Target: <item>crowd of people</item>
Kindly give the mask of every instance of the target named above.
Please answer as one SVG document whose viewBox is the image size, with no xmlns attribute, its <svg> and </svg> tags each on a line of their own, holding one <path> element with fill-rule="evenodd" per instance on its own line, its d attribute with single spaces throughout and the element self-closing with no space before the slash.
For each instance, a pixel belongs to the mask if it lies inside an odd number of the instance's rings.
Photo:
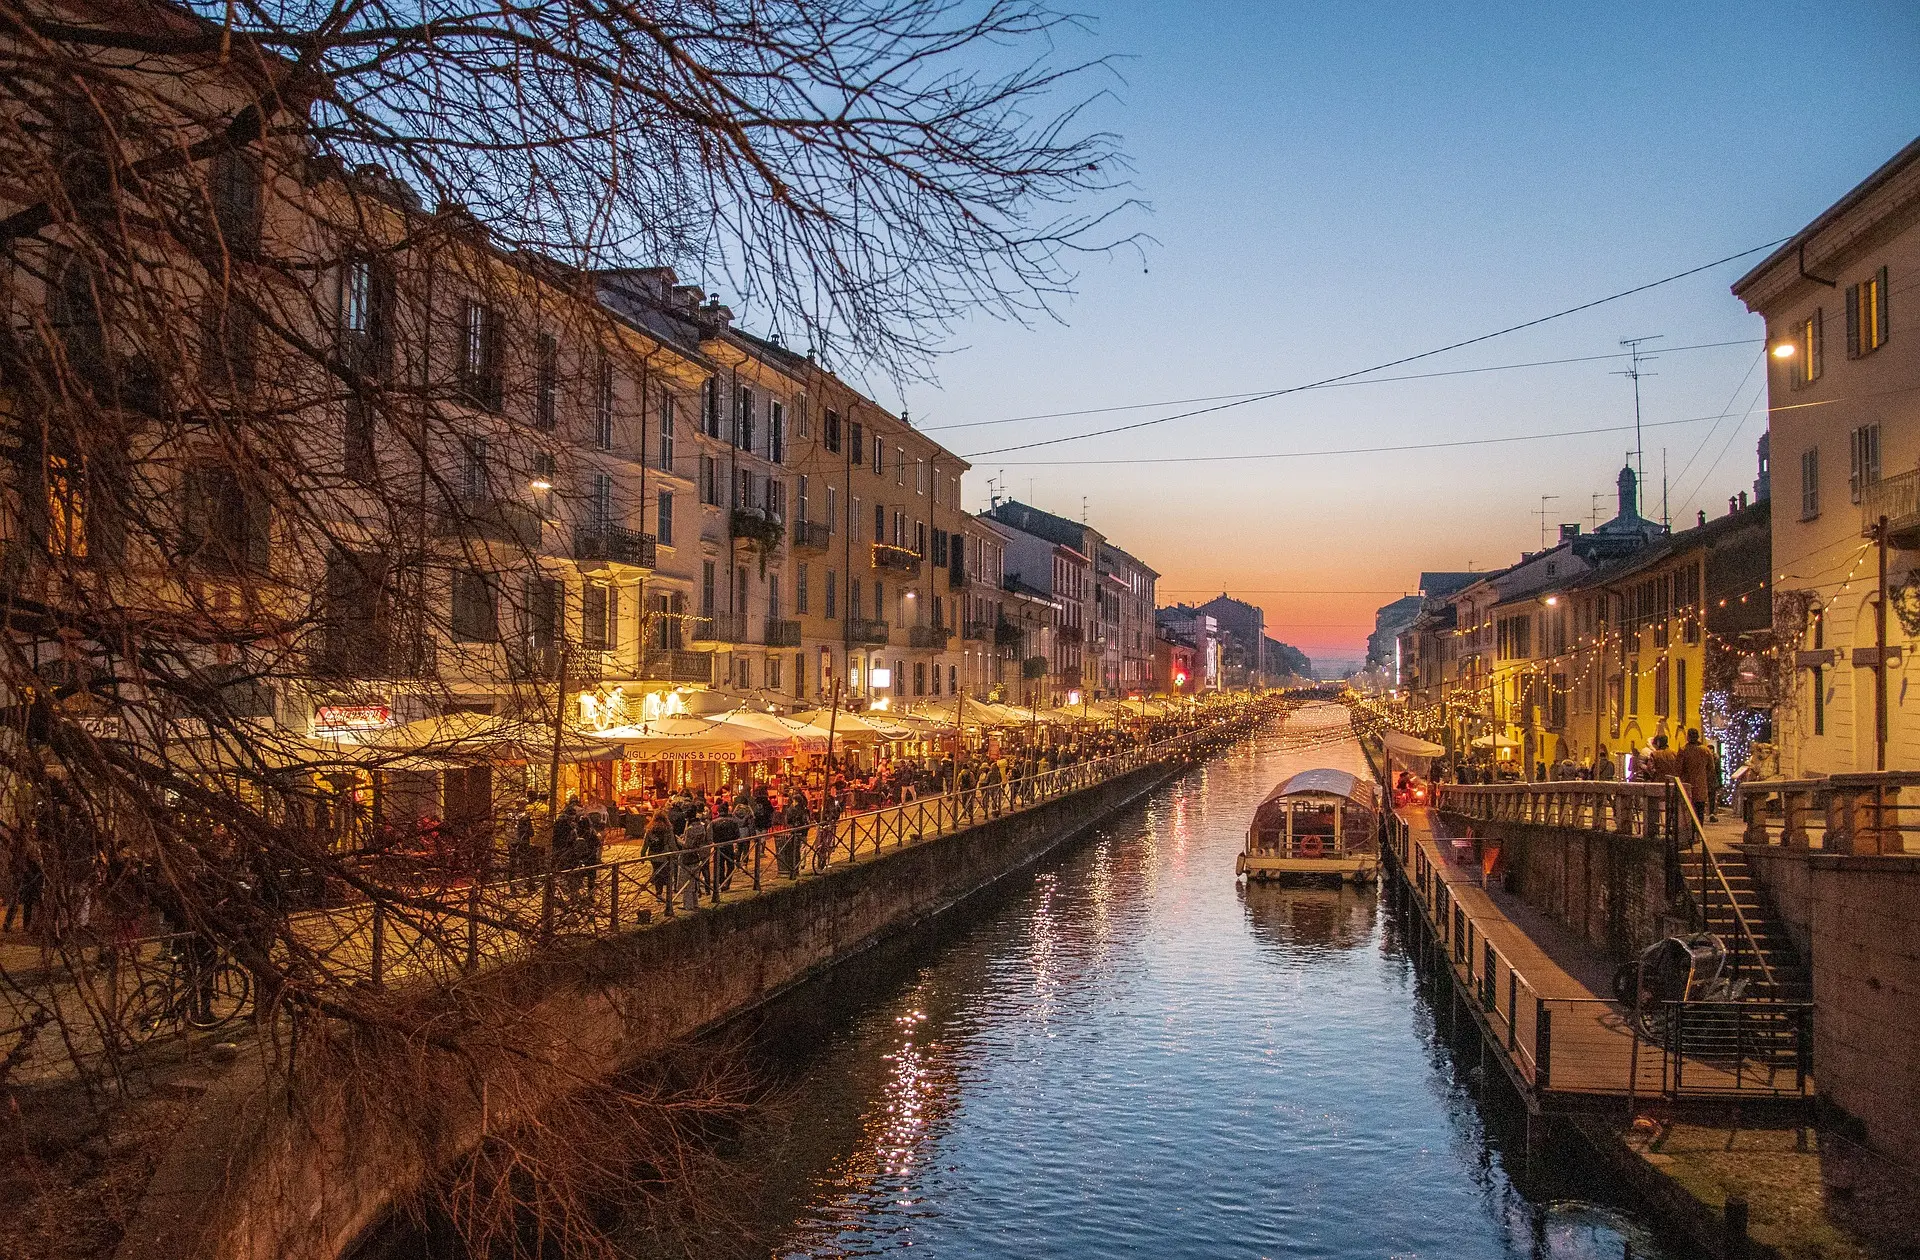
<svg viewBox="0 0 1920 1260">
<path fill-rule="evenodd" d="M 1650 746 L 1629 755 L 1630 781 L 1645 782 L 1679 781 L 1696 809 L 1707 822 L 1716 819 L 1725 785 L 1722 763 L 1714 747 L 1702 741 L 1699 729 L 1687 729 L 1681 748 L 1675 749 L 1666 735 L 1655 735 Z M 1620 768 L 1604 743 L 1596 756 L 1579 763 L 1566 753 L 1557 762 L 1538 764 L 1534 778 L 1539 781 L 1615 781 L 1621 778 Z M 1468 761 L 1456 766 L 1454 780 L 1462 784 L 1512 782 L 1522 779 L 1520 767 L 1513 763 L 1501 765 Z"/>
</svg>

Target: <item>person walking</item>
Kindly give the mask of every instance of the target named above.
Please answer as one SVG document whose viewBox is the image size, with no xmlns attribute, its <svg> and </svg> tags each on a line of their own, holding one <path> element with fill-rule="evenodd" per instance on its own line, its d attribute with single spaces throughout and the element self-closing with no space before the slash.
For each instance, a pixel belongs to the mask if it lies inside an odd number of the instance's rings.
<svg viewBox="0 0 1920 1260">
<path fill-rule="evenodd" d="M 654 814 L 643 835 L 643 851 L 651 861 L 651 883 L 655 900 L 664 907 L 671 907 L 674 859 L 669 856 L 678 845 L 670 815 L 662 809 Z"/>
<path fill-rule="evenodd" d="M 1679 777 L 1697 814 L 1704 819 L 1713 820 L 1713 811 L 1711 807 L 1712 787 L 1712 758 L 1710 750 L 1702 744 L 1699 730 L 1689 728 L 1686 734 L 1686 743 L 1677 756 Z"/>
<path fill-rule="evenodd" d="M 775 846 L 777 868 L 781 877 L 789 880 L 798 879 L 801 858 L 810 824 L 810 818 L 805 796 L 802 791 L 796 790 L 790 794 L 781 817 L 782 829 L 777 835 Z"/>
</svg>

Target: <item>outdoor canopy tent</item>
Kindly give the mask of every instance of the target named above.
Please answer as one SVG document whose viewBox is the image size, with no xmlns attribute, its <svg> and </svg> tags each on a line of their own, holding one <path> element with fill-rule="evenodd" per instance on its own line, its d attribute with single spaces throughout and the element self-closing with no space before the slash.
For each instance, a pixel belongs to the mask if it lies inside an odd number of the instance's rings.
<svg viewBox="0 0 1920 1260">
<path fill-rule="evenodd" d="M 783 736 L 792 740 L 796 752 L 823 753 L 827 750 L 828 738 L 826 731 L 809 723 L 761 711 L 742 708 L 720 715 L 729 724 L 748 726 L 778 737 Z"/>
<path fill-rule="evenodd" d="M 1431 759 L 1444 756 L 1446 751 L 1443 746 L 1397 731 L 1388 731 L 1384 737 L 1384 744 L 1388 753 L 1407 760 Z"/>
<path fill-rule="evenodd" d="M 741 762 L 775 760 L 794 755 L 799 744 L 792 733 L 776 734 L 747 723 L 688 715 L 675 715 L 633 726 L 613 728 L 597 733 L 600 739 L 622 746 L 625 759 L 636 761 L 686 761 Z"/>
<path fill-rule="evenodd" d="M 1473 740 L 1471 746 L 1478 749 L 1494 748 L 1505 749 L 1518 749 L 1521 745 L 1516 741 L 1504 735 L 1486 735 Z"/>
<path fill-rule="evenodd" d="M 818 709 L 795 714 L 792 721 L 804 723 L 808 731 L 818 734 L 824 739 L 831 725 L 834 741 L 852 746 L 862 746 L 914 737 L 916 732 L 872 714 L 858 714 Z"/>
</svg>

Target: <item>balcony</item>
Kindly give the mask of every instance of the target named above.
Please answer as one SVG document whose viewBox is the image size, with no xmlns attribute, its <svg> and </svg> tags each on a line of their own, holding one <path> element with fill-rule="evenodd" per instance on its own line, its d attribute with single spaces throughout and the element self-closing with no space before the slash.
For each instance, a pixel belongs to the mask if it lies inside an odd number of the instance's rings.
<svg viewBox="0 0 1920 1260">
<path fill-rule="evenodd" d="M 999 621 L 994 628 L 994 641 L 998 647 L 1019 647 L 1024 641 L 1024 630 L 1018 625 L 1005 621 Z"/>
<path fill-rule="evenodd" d="M 948 645 L 952 632 L 943 626 L 914 626 L 909 630 L 909 646 L 915 648 L 945 649 Z"/>
<path fill-rule="evenodd" d="M 654 569 L 656 561 L 656 541 L 651 535 L 613 525 L 598 525 L 575 530 L 574 539 L 574 558 L 584 564 L 616 564 L 644 569 Z"/>
<path fill-rule="evenodd" d="M 832 538 L 829 526 L 826 523 L 803 521 L 793 525 L 790 530 L 792 545 L 797 549 L 811 551 L 825 551 L 831 546 Z"/>
<path fill-rule="evenodd" d="M 767 619 L 764 625 L 764 644 L 770 647 L 799 647 L 802 641 L 801 622 L 796 619 Z"/>
<path fill-rule="evenodd" d="M 1022 662 L 1022 678 L 1029 680 L 1041 679 L 1046 677 L 1049 671 L 1049 659 L 1041 654 L 1026 658 Z"/>
<path fill-rule="evenodd" d="M 920 554 L 909 549 L 876 542 L 872 547 L 872 564 L 875 569 L 897 573 L 918 578 L 922 571 L 922 558 Z"/>
<path fill-rule="evenodd" d="M 784 526 L 781 521 L 759 508 L 733 508 L 729 517 L 729 534 L 734 541 L 747 541 L 763 554 L 769 554 L 779 547 L 785 536 Z"/>
<path fill-rule="evenodd" d="M 362 633 L 345 627 L 327 626 L 321 637 L 320 650 L 313 655 L 309 666 L 316 677 L 335 680 L 422 680 L 437 678 L 438 666 L 435 645 L 426 642 L 410 641 L 398 634 Z"/>
<path fill-rule="evenodd" d="M 540 546 L 543 520 L 539 512 L 529 505 L 506 499 L 469 499 L 444 510 L 436 524 L 436 533 L 442 537 L 454 537 L 505 543 L 534 551 Z"/>
<path fill-rule="evenodd" d="M 1062 642 L 1078 644 L 1082 642 L 1084 637 L 1083 627 L 1063 625 L 1056 628 L 1056 635 Z"/>
<path fill-rule="evenodd" d="M 710 683 L 712 673 L 712 653 L 675 649 L 648 649 L 640 661 L 638 678 L 642 680 L 693 683 Z"/>
<path fill-rule="evenodd" d="M 1880 518 L 1884 516 L 1888 522 L 1888 541 L 1890 546 L 1908 550 L 1920 548 L 1920 468 L 1888 477 L 1864 487 L 1861 503 L 1863 536 L 1871 537 Z"/>
<path fill-rule="evenodd" d="M 980 642 L 991 641 L 994 637 L 995 627 L 989 623 L 973 621 L 963 622 L 962 633 L 963 641 Z"/>
<path fill-rule="evenodd" d="M 751 641 L 748 632 L 748 619 L 743 615 L 716 612 L 707 617 L 696 619 L 692 622 L 694 640 L 725 644 L 745 644 Z"/>
<path fill-rule="evenodd" d="M 850 643 L 870 645 L 886 645 L 889 640 L 890 628 L 888 623 L 882 620 L 854 618 L 848 622 L 848 638 Z"/>
<path fill-rule="evenodd" d="M 597 648 L 584 648 L 579 643 L 561 644 L 550 641 L 532 645 L 508 643 L 506 647 L 508 668 L 511 676 L 517 679 L 535 681 L 553 680 L 560 677 L 562 660 L 564 654 L 565 677 L 570 684 L 594 682 L 619 673 L 617 653 Z"/>
</svg>

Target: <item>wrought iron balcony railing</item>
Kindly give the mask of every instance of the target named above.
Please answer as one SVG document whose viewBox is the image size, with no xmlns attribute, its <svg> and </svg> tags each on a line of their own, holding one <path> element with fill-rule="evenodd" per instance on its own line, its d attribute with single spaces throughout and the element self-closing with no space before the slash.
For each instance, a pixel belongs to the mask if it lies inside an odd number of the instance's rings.
<svg viewBox="0 0 1920 1260">
<path fill-rule="evenodd" d="M 965 641 L 985 642 L 994 639 L 995 627 L 990 623 L 973 621 L 963 622 L 962 637 Z"/>
<path fill-rule="evenodd" d="M 945 649 L 952 634 L 948 629 L 942 626 L 916 626 L 909 629 L 909 646 L 916 648 L 928 648 Z"/>
<path fill-rule="evenodd" d="M 883 620 L 855 618 L 849 621 L 848 636 L 850 642 L 871 645 L 885 645 L 889 640 L 890 628 L 887 622 Z"/>
<path fill-rule="evenodd" d="M 530 505 L 507 499 L 481 498 L 466 500 L 443 511 L 437 522 L 437 531 L 441 537 L 461 537 L 507 543 L 531 550 L 540 547 L 543 523 L 542 515 Z"/>
<path fill-rule="evenodd" d="M 1920 547 L 1920 468 L 1891 476 L 1865 486 L 1861 497 L 1862 535 L 1871 537 L 1882 515 L 1888 520 L 1889 544 L 1905 549 Z"/>
<path fill-rule="evenodd" d="M 829 527 L 825 522 L 802 521 L 796 523 L 790 527 L 791 540 L 794 548 L 812 551 L 824 551 L 830 547 L 832 539 Z"/>
<path fill-rule="evenodd" d="M 751 642 L 748 632 L 748 619 L 742 614 L 715 613 L 707 617 L 692 620 L 693 638 L 697 641 L 733 644 L 742 644 Z"/>
<path fill-rule="evenodd" d="M 697 683 L 711 683 L 712 653 L 677 649 L 649 649 L 643 654 L 639 664 L 639 678 L 643 680 Z"/>
<path fill-rule="evenodd" d="M 876 569 L 919 577 L 922 570 L 922 556 L 912 550 L 883 543 L 874 543 L 872 547 L 872 565 Z"/>
<path fill-rule="evenodd" d="M 648 569 L 655 567 L 657 554 L 656 539 L 651 535 L 614 525 L 595 525 L 576 529 L 574 537 L 574 555 L 576 560 L 585 563 L 602 562 Z"/>
<path fill-rule="evenodd" d="M 767 619 L 764 628 L 764 644 L 770 647 L 799 647 L 802 641 L 801 622 L 796 619 Z"/>
</svg>

